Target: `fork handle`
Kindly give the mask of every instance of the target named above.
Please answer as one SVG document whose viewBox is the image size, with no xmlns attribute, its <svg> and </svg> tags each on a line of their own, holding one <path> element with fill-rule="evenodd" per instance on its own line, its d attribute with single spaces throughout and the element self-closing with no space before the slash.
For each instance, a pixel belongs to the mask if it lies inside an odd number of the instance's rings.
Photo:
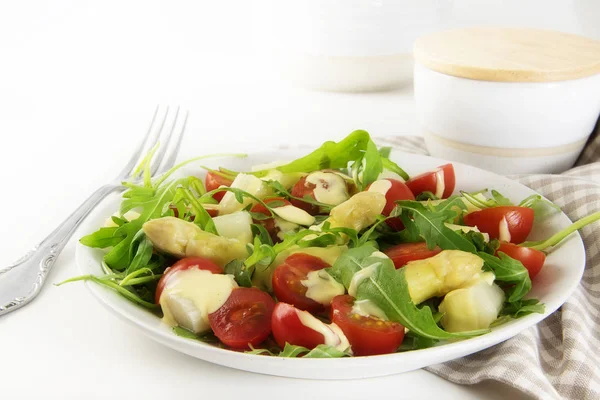
<svg viewBox="0 0 600 400">
<path fill-rule="evenodd" d="M 13 264 L 0 270 L 0 276 L 15 268 L 19 270 L 20 279 L 8 287 L 2 287 L 3 293 L 14 291 L 14 298 L 3 305 L 0 301 L 0 315 L 13 311 L 23 306 L 36 297 L 44 283 L 56 259 L 76 229 L 95 206 L 109 194 L 117 190 L 125 188 L 119 184 L 109 184 L 101 187 L 93 193 L 64 221 L 50 234 L 23 257 Z M 21 290 L 24 285 L 29 285 L 32 289 L 28 292 Z"/>
</svg>

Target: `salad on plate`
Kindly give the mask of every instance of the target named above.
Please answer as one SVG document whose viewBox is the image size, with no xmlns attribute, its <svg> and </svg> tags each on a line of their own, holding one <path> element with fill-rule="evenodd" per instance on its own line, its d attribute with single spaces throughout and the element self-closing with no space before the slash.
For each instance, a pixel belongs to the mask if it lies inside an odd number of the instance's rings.
<svg viewBox="0 0 600 400">
<path fill-rule="evenodd" d="M 234 350 L 269 356 L 317 358 L 379 355 L 424 348 L 486 334 L 495 326 L 531 313 L 544 313 L 544 304 L 527 295 L 544 264 L 546 253 L 576 230 L 600 218 L 598 213 L 584 218 L 543 241 L 526 242 L 533 225 L 558 209 L 539 195 L 532 195 L 515 204 L 492 187 L 475 192 L 461 191 L 451 163 L 411 177 L 389 157 L 391 148 L 378 148 L 367 132 L 358 130 L 337 143 L 329 141 L 302 158 L 254 166 L 249 172 L 201 167 L 195 175 L 172 178 L 182 166 L 211 156 L 189 160 L 152 180 L 149 171 L 152 150 L 138 167 L 139 180 L 126 182 L 120 209 L 98 230 L 80 239 L 83 245 L 103 249 L 103 275 L 84 275 L 67 281 L 88 280 L 107 287 L 159 316 L 178 335 Z"/>
</svg>

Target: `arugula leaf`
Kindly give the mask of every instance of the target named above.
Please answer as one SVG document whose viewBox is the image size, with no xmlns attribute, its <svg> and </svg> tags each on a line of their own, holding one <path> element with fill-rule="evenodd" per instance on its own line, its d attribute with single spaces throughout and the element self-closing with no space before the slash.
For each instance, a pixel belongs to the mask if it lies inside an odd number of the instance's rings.
<svg viewBox="0 0 600 400">
<path fill-rule="evenodd" d="M 310 172 L 325 169 L 338 169 L 347 167 L 348 162 L 356 160 L 361 157 L 363 151 L 367 148 L 367 144 L 370 140 L 369 134 L 363 130 L 356 130 L 339 142 L 328 141 L 323 143 L 318 149 L 307 155 L 285 165 L 275 168 L 283 173 L 296 172 Z"/>
<path fill-rule="evenodd" d="M 545 313 L 545 305 L 541 303 L 536 299 L 525 299 L 510 303 L 506 303 L 501 311 L 500 315 L 508 315 L 514 318 L 520 318 L 526 315 L 533 313 Z"/>
<path fill-rule="evenodd" d="M 204 231 L 218 235 L 218 232 L 212 218 L 198 200 L 189 189 L 184 188 L 180 187 L 177 190 L 181 195 L 190 205 L 195 214 L 194 223 L 200 227 Z"/>
<path fill-rule="evenodd" d="M 439 341 L 439 340 L 423 337 L 415 334 L 411 331 L 408 331 L 405 335 L 403 341 L 398 349 L 399 352 L 415 350 L 423 349 L 432 347 L 436 345 Z"/>
<path fill-rule="evenodd" d="M 600 211 L 599 211 L 578 220 L 571 225 L 564 229 L 556 233 L 546 240 L 529 242 L 524 242 L 519 246 L 527 247 L 539 250 L 543 250 L 557 245 L 571 234 L 582 228 L 587 225 L 600 220 Z"/>
<path fill-rule="evenodd" d="M 396 202 L 399 209 L 407 211 L 412 216 L 413 220 L 406 218 L 402 220 L 405 226 L 415 225 L 417 230 L 426 242 L 429 249 L 433 249 L 436 245 L 445 250 L 460 250 L 475 253 L 475 246 L 465 238 L 465 237 L 445 226 L 445 222 L 453 219 L 457 216 L 457 212 L 451 209 L 453 205 L 458 204 L 458 201 L 454 200 L 437 205 L 433 210 L 416 201 L 404 200 Z M 413 231 L 416 228 L 410 227 Z"/>
<path fill-rule="evenodd" d="M 102 227 L 97 231 L 91 234 L 85 236 L 80 239 L 80 243 L 86 246 L 94 248 L 105 248 L 117 245 L 125 238 L 125 235 L 115 235 L 119 227 Z"/>
<path fill-rule="evenodd" d="M 549 201 L 545 199 L 540 195 L 534 194 L 524 199 L 519 205 L 519 206 L 531 208 L 534 212 L 535 221 L 546 217 L 554 213 L 561 211 L 560 207 Z"/>
<path fill-rule="evenodd" d="M 386 147 L 380 147 L 379 152 L 382 158 L 389 158 L 391 153 L 392 148 L 388 146 L 384 146 Z"/>
<path fill-rule="evenodd" d="M 276 355 L 273 351 L 265 348 L 259 349 L 250 348 L 252 350 L 244 352 L 247 354 L 251 354 L 258 355 L 265 354 L 273 356 L 288 358 L 294 358 L 298 357 L 307 358 L 338 358 L 352 355 L 347 351 L 340 351 L 334 347 L 323 344 L 321 344 L 311 350 L 305 347 L 296 345 L 292 345 L 286 342 L 285 348 Z"/>
<path fill-rule="evenodd" d="M 439 196 L 438 198 L 436 195 L 429 191 L 425 191 L 417 195 L 415 200 L 418 201 L 437 200 L 439 200 Z"/>
<path fill-rule="evenodd" d="M 196 334 L 184 328 L 177 326 L 173 327 L 173 332 L 178 336 L 185 338 L 213 344 L 221 344 L 218 338 L 214 335 L 212 331 L 210 331 L 201 335 Z"/>
<path fill-rule="evenodd" d="M 135 303 L 151 310 L 158 309 L 160 306 L 143 298 L 145 296 L 142 296 L 132 289 L 131 290 L 114 282 L 115 276 L 107 275 L 100 277 L 92 275 L 83 275 L 77 277 L 71 278 L 54 285 L 56 286 L 60 286 L 67 283 L 78 281 L 91 281 L 100 285 L 110 288 L 129 300 Z M 156 278 L 152 277 L 153 281 Z"/>
<path fill-rule="evenodd" d="M 331 268 L 327 269 L 330 274 L 348 289 L 353 278 L 356 273 L 367 268 L 372 268 L 370 274 L 358 285 L 356 299 L 361 300 L 365 299 L 371 301 L 383 311 L 390 320 L 398 322 L 418 335 L 432 339 L 444 339 L 469 337 L 479 335 L 487 332 L 487 330 L 453 333 L 447 332 L 440 328 L 434 319 L 430 307 L 417 308 L 410 297 L 404 269 L 396 270 L 390 258 L 383 258 L 372 254 L 378 250 L 373 245 L 366 245 L 358 248 L 350 249 L 339 257 Z"/>
<path fill-rule="evenodd" d="M 146 236 L 142 229 L 136 233 L 130 245 L 129 252 L 129 258 L 132 260 L 126 270 L 128 274 L 136 271 L 144 267 L 149 263 L 151 258 L 153 254 L 153 246 L 150 240 Z"/>
<path fill-rule="evenodd" d="M 245 267 L 243 260 L 235 259 L 225 265 L 224 269 L 224 273 L 233 275 L 235 280 L 239 286 L 243 287 L 252 288 L 252 271 Z"/>
<path fill-rule="evenodd" d="M 363 158 L 364 162 L 364 166 L 362 170 L 362 178 L 360 184 L 360 189 L 364 189 L 370 184 L 377 180 L 379 176 L 383 171 L 383 165 L 382 158 L 375 144 L 372 140 L 369 140 Z"/>
<path fill-rule="evenodd" d="M 484 261 L 484 269 L 494 272 L 496 281 L 506 283 L 511 285 L 506 291 L 508 296 L 507 301 L 513 303 L 520 300 L 528 293 L 531 288 L 531 281 L 527 270 L 520 261 L 514 259 L 502 252 L 498 252 L 498 257 L 484 252 L 477 253 Z"/>
<path fill-rule="evenodd" d="M 493 239 L 488 242 L 485 241 L 484 235 L 480 232 L 472 231 L 467 232 L 462 234 L 475 246 L 477 252 L 484 252 L 489 254 L 494 255 L 497 249 L 499 248 L 500 244 L 499 240 Z"/>
<path fill-rule="evenodd" d="M 383 158 L 382 161 L 384 169 L 388 170 L 398 175 L 404 179 L 406 181 L 410 179 L 410 176 L 400 167 L 394 162 L 387 158 Z"/>
<path fill-rule="evenodd" d="M 401 168 L 395 163 L 389 159 L 391 151 L 391 147 L 381 147 L 379 150 L 380 156 L 381 154 L 383 168 L 397 174 L 401 177 L 406 181 L 410 179 L 409 175 Z"/>
<path fill-rule="evenodd" d="M 272 239 L 270 235 L 264 226 L 260 224 L 251 224 L 251 231 L 253 235 L 254 236 L 258 236 L 260 240 L 260 242 L 268 245 L 271 246 L 273 245 Z M 263 214 L 261 213 L 261 215 L 265 215 Z"/>
<path fill-rule="evenodd" d="M 491 190 L 491 193 L 494 200 L 496 204 L 496 206 L 512 206 L 513 204 L 509 199 L 505 197 L 497 191 L 495 190 Z"/>
</svg>

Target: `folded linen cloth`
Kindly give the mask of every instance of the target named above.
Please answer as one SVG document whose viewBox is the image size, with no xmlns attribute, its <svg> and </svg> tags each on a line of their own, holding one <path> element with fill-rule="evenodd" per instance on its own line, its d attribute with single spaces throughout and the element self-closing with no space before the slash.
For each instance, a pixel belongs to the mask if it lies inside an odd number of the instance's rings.
<svg viewBox="0 0 600 400">
<path fill-rule="evenodd" d="M 535 326 L 504 342 L 478 353 L 442 364 L 430 366 L 427 370 L 455 383 L 464 384 L 473 384 L 488 380 L 498 381 L 519 390 L 529 397 L 539 399 L 600 399 L 600 221 L 587 226 L 580 231 L 586 250 L 586 267 L 582 280 L 573 294 L 561 308 Z M 558 205 L 574 221 L 600 210 L 600 122 L 579 158 L 576 167 L 559 175 L 519 175 L 510 177 L 538 192 Z M 389 137 L 375 139 L 380 145 L 389 145 L 399 150 L 421 154 L 428 154 L 423 139 L 419 137 Z"/>
</svg>

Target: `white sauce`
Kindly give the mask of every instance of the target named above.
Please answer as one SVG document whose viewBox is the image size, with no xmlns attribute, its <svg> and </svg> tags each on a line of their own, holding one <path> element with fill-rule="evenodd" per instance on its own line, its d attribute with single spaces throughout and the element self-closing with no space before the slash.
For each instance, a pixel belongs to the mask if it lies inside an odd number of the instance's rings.
<svg viewBox="0 0 600 400">
<path fill-rule="evenodd" d="M 377 192 L 386 195 L 386 194 L 392 186 L 392 184 L 389 180 L 385 179 L 381 179 L 383 180 L 378 180 L 372 183 L 368 190 L 370 192 Z"/>
<path fill-rule="evenodd" d="M 442 198 L 445 190 L 444 173 L 445 172 L 441 169 L 440 169 L 435 172 L 436 180 L 436 187 L 435 196 L 439 198 Z"/>
<path fill-rule="evenodd" d="M 352 278 L 348 290 L 348 294 L 354 297 L 356 297 L 357 290 L 360 284 L 365 280 L 370 278 L 381 264 L 380 262 L 377 262 L 355 273 Z"/>
<path fill-rule="evenodd" d="M 510 242 L 511 238 L 511 236 L 510 232 L 508 228 L 508 224 L 505 217 L 503 217 L 499 224 L 499 240 L 502 241 L 506 242 Z"/>
<path fill-rule="evenodd" d="M 163 321 L 170 326 L 180 326 L 196 333 L 204 332 L 210 329 L 208 314 L 218 310 L 226 301 L 234 288 L 238 287 L 232 275 L 214 274 L 209 271 L 201 270 L 196 268 L 175 272 L 167 282 L 160 299 L 160 304 L 164 314 Z"/>
<path fill-rule="evenodd" d="M 346 181 L 342 177 L 335 173 L 323 172 L 318 171 L 310 174 L 306 177 L 306 182 L 316 185 L 313 192 L 315 199 L 320 202 L 331 205 L 337 205 L 342 203 L 350 197 L 348 193 Z"/>
<path fill-rule="evenodd" d="M 345 292 L 345 288 L 342 284 L 338 282 L 325 271 L 323 270 L 319 270 L 315 271 L 312 271 L 307 274 L 307 279 L 301 281 L 301 284 L 307 288 L 306 297 L 307 297 L 323 305 L 329 305 L 334 297 L 338 295 L 343 295 Z"/>
<path fill-rule="evenodd" d="M 388 320 L 387 315 L 376 305 L 371 301 L 367 299 L 362 300 L 356 300 L 352 308 L 352 313 L 367 317 L 374 317 L 383 320 Z"/>
<path fill-rule="evenodd" d="M 323 335 L 325 345 L 331 346 L 343 351 L 350 347 L 348 340 L 339 327 L 335 324 L 327 325 L 308 312 L 299 310 L 297 310 L 297 314 L 302 324 L 307 327 Z"/>
<path fill-rule="evenodd" d="M 304 210 L 299 208 L 292 205 L 285 205 L 285 206 L 273 208 L 273 212 L 284 220 L 300 225 L 308 226 L 312 225 L 315 221 L 315 217 L 311 215 Z"/>
</svg>

